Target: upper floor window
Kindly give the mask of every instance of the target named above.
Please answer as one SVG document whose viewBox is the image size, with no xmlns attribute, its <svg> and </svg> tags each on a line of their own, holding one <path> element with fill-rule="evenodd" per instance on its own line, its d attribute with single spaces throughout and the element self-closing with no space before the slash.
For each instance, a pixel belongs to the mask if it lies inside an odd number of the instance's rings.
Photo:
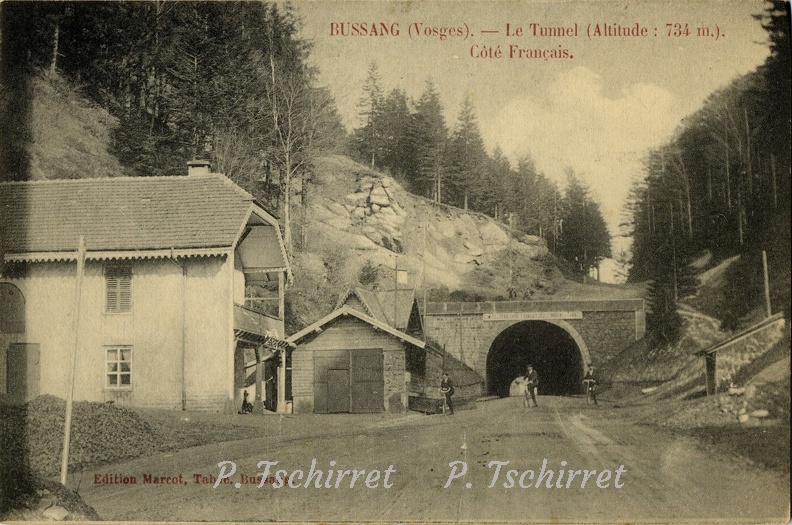
<svg viewBox="0 0 792 525">
<path fill-rule="evenodd" d="M 106 313 L 123 313 L 131 311 L 131 285 L 132 269 L 130 265 L 110 265 L 105 267 L 106 289 Z"/>
</svg>

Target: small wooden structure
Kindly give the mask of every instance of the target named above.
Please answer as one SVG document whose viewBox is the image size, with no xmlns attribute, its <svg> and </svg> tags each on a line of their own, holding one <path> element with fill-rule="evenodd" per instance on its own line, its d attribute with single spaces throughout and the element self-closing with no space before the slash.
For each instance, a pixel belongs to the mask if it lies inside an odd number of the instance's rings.
<svg viewBox="0 0 792 525">
<path fill-rule="evenodd" d="M 358 288 L 344 295 L 333 312 L 288 338 L 287 342 L 297 347 L 290 353 L 291 372 L 291 390 L 295 412 L 335 413 L 402 412 L 411 409 L 434 413 L 442 399 L 438 389 L 442 372 L 449 371 L 461 387 L 458 392 L 473 398 L 480 394 L 482 380 L 479 375 L 438 347 L 424 341 L 420 313 L 412 289 L 373 291 Z"/>
<path fill-rule="evenodd" d="M 346 304 L 287 339 L 297 347 L 291 354 L 293 404 L 295 413 L 339 413 L 404 412 L 408 405 L 408 374 L 417 370 L 425 343 L 374 318 Z"/>
<path fill-rule="evenodd" d="M 713 395 L 717 393 L 720 381 L 730 379 L 735 371 L 741 366 L 748 363 L 739 362 L 731 363 L 725 363 L 723 358 L 718 359 L 718 352 L 726 351 L 739 344 L 751 336 L 772 326 L 778 324 L 783 328 L 784 322 L 783 313 L 777 313 L 749 328 L 696 354 L 703 357 L 705 361 L 706 395 Z M 742 356 L 743 360 L 752 360 L 768 349 L 765 348 L 754 350 L 750 355 Z"/>
</svg>

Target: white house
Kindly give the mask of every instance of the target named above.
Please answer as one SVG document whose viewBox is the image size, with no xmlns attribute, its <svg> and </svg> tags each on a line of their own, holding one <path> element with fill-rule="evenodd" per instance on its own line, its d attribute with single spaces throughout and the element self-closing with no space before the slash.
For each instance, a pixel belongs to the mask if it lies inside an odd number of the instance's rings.
<svg viewBox="0 0 792 525">
<path fill-rule="evenodd" d="M 0 397 L 21 403 L 43 393 L 66 398 L 69 386 L 71 354 L 76 347 L 74 400 L 114 401 L 133 406 L 196 410 L 238 410 L 249 369 L 255 369 L 256 400 L 261 401 L 267 369 L 276 388 L 279 409 L 285 410 L 285 359 L 269 359 L 284 350 L 283 293 L 290 271 L 277 221 L 251 195 L 222 175 L 210 173 L 206 162 L 191 162 L 189 176 L 58 180 L 0 183 L 3 271 L 0 281 Z M 79 238 L 86 244 L 83 277 L 78 279 Z M 82 293 L 76 303 L 78 283 Z"/>
</svg>

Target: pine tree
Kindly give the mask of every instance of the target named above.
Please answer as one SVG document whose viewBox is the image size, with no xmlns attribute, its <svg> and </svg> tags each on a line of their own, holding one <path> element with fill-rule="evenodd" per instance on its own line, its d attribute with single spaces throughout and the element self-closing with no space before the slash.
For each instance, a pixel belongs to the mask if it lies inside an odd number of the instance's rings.
<svg viewBox="0 0 792 525">
<path fill-rule="evenodd" d="M 597 268 L 602 259 L 611 256 L 610 241 L 610 235 L 598 204 L 590 196 L 588 188 L 570 168 L 567 172 L 567 186 L 562 204 L 563 231 L 559 238 L 559 249 L 558 253 L 574 266 L 581 276 L 587 276 L 591 268 Z"/>
<path fill-rule="evenodd" d="M 363 123 L 361 127 L 355 130 L 356 147 L 363 160 L 374 168 L 380 165 L 385 149 L 385 136 L 386 132 L 383 128 L 382 114 L 384 99 L 377 63 L 373 62 L 369 66 L 367 76 L 363 88 L 363 95 L 359 102 L 359 113 Z"/>
<path fill-rule="evenodd" d="M 415 170 L 415 161 L 416 157 L 411 139 L 411 124 L 412 117 L 409 110 L 407 97 L 404 91 L 399 89 L 393 89 L 385 98 L 382 105 L 380 126 L 383 131 L 383 141 L 382 166 L 398 174 L 405 175 Z"/>
<path fill-rule="evenodd" d="M 444 165 L 444 152 L 448 138 L 448 133 L 443 115 L 443 109 L 439 95 L 431 79 L 427 79 L 423 93 L 416 104 L 415 112 L 412 116 L 411 137 L 412 148 L 415 153 L 415 168 L 409 175 L 413 191 L 419 194 L 440 199 L 442 192 Z"/>
<path fill-rule="evenodd" d="M 483 141 L 481 137 L 473 104 L 468 96 L 464 102 L 458 117 L 458 121 L 447 148 L 448 190 L 445 194 L 449 197 L 445 201 L 457 206 L 467 208 L 468 206 L 478 211 L 484 211 L 481 199 L 486 191 L 486 184 L 484 176 L 488 159 Z"/>
</svg>

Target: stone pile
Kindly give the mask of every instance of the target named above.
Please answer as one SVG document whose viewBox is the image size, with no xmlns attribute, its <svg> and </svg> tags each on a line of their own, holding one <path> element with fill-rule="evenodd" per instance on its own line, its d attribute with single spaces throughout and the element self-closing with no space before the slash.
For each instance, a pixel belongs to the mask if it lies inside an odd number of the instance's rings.
<svg viewBox="0 0 792 525">
<path fill-rule="evenodd" d="M 755 385 L 749 385 L 745 387 L 731 387 L 725 392 L 720 393 L 718 400 L 721 412 L 730 414 L 734 417 L 741 423 L 747 423 L 752 419 L 757 420 L 769 418 L 771 414 L 766 408 L 761 407 L 757 394 L 757 389 Z"/>
<path fill-rule="evenodd" d="M 33 484 L 37 486 L 32 493 L 15 498 L 11 503 L 10 508 L 6 514 L 2 516 L 2 520 L 15 521 L 96 521 L 101 519 L 94 509 L 83 502 L 78 494 L 53 481 L 39 478 Z"/>
</svg>

